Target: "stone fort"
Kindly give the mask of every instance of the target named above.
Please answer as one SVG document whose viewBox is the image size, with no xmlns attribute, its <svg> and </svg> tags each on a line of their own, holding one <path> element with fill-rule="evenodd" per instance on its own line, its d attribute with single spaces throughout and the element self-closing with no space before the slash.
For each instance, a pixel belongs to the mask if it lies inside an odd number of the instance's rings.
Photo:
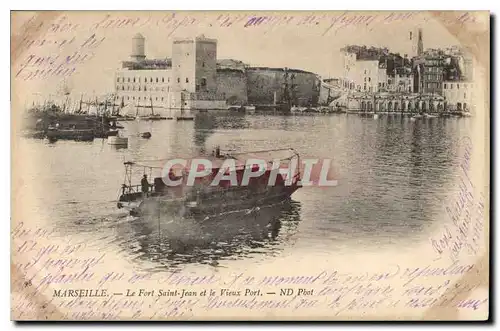
<svg viewBox="0 0 500 331">
<path fill-rule="evenodd" d="M 147 59 L 145 49 L 145 38 L 140 34 L 133 36 L 130 60 L 122 62 L 122 68 L 115 73 L 115 100 L 124 105 L 172 109 L 226 109 L 232 105 L 270 105 L 281 100 L 286 84 L 294 105 L 301 106 L 314 105 L 318 103 L 321 81 L 317 74 L 303 70 L 286 68 L 252 67 L 240 61 L 232 59 L 217 60 L 217 40 L 208 38 L 202 35 L 191 39 L 173 39 L 172 56 L 161 59 Z"/>
</svg>

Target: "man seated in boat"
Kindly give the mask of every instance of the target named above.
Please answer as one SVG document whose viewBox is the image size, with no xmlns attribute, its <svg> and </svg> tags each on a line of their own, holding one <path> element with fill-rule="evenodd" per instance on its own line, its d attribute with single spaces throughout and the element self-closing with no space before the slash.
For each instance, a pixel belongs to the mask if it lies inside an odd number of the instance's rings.
<svg viewBox="0 0 500 331">
<path fill-rule="evenodd" d="M 148 191 L 149 193 L 150 185 L 148 181 L 147 176 L 148 175 L 144 174 L 142 179 L 141 182 L 141 186 L 143 195 L 147 195 Z"/>
<path fill-rule="evenodd" d="M 220 158 L 221 157 L 220 148 L 221 147 L 217 146 L 216 147 L 212 154 L 217 158 Z"/>
</svg>

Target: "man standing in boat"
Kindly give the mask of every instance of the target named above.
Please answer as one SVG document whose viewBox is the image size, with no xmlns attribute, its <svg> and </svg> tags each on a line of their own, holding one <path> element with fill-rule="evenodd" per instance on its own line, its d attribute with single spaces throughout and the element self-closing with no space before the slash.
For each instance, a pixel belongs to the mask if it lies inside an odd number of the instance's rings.
<svg viewBox="0 0 500 331">
<path fill-rule="evenodd" d="M 147 196 L 147 194 L 149 191 L 150 185 L 148 181 L 147 176 L 148 175 L 144 174 L 142 180 L 141 179 L 141 184 L 143 196 Z"/>
</svg>

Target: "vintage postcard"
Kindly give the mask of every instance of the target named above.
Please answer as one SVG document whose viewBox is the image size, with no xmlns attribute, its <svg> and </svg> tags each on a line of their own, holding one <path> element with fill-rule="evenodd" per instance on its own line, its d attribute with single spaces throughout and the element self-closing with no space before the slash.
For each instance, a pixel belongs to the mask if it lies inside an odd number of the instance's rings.
<svg viewBox="0 0 500 331">
<path fill-rule="evenodd" d="M 487 320 L 489 316 L 489 228 L 490 12 L 314 11 L 253 12 L 177 11 L 83 11 L 57 12 L 15 11 L 11 13 L 11 115 L 12 121 L 11 316 L 12 320 L 324 320 L 355 321 L 378 320 Z"/>
</svg>

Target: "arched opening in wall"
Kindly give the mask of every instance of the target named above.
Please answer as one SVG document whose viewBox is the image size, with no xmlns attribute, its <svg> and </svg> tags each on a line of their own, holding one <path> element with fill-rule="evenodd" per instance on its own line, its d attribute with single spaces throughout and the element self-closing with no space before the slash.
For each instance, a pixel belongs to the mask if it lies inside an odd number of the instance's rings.
<svg viewBox="0 0 500 331">
<path fill-rule="evenodd" d="M 437 108 L 437 109 L 439 112 L 443 110 L 443 104 L 442 103 L 438 103 Z"/>
<path fill-rule="evenodd" d="M 372 111 L 372 107 L 373 109 L 372 104 L 369 100 L 369 102 L 367 102 L 367 107 L 368 111 Z"/>
<path fill-rule="evenodd" d="M 389 102 L 388 105 L 388 111 L 392 111 L 392 106 L 393 106 L 392 102 Z"/>
<path fill-rule="evenodd" d="M 466 111 L 467 111 L 467 104 L 465 103 L 463 103 L 463 110 Z"/>
<path fill-rule="evenodd" d="M 459 101 L 459 103 L 457 103 L 457 110 L 460 111 L 462 110 L 462 105 Z"/>
<path fill-rule="evenodd" d="M 424 101 L 422 104 L 422 111 L 424 111 L 424 113 L 427 109 L 427 103 Z"/>
<path fill-rule="evenodd" d="M 399 109 L 399 105 L 398 102 L 394 102 L 394 111 L 397 111 Z"/>
<path fill-rule="evenodd" d="M 206 78 L 202 77 L 204 78 L 201 78 L 200 87 L 201 90 L 206 90 L 207 88 L 207 82 Z"/>
<path fill-rule="evenodd" d="M 410 102 L 408 104 L 408 110 L 411 111 L 413 110 L 413 104 L 414 103 Z"/>
<path fill-rule="evenodd" d="M 406 102 L 403 101 L 402 104 L 401 110 L 404 111 L 406 111 Z"/>
<path fill-rule="evenodd" d="M 365 101 L 362 101 L 361 104 L 361 110 L 364 111 L 366 110 L 366 105 Z"/>
<path fill-rule="evenodd" d="M 429 106 L 429 110 L 432 112 L 436 111 L 435 110 L 434 102 L 432 101 L 430 101 Z"/>
</svg>

